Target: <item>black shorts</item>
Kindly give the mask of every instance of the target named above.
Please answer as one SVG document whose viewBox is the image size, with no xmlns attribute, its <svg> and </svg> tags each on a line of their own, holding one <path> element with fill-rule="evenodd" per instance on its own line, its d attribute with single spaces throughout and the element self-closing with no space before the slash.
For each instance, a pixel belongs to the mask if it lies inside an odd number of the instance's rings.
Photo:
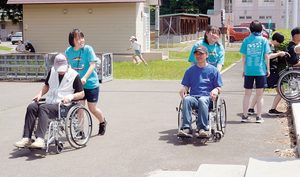
<svg viewBox="0 0 300 177">
<path fill-rule="evenodd" d="M 268 84 L 267 86 L 267 81 L 266 76 L 244 76 L 244 88 L 247 89 L 253 89 L 254 79 L 255 81 L 255 85 L 256 87 L 254 88 L 258 89 L 263 88 L 267 88 Z"/>
<path fill-rule="evenodd" d="M 84 89 L 85 96 L 83 96 L 85 97 L 79 100 L 87 100 L 87 102 L 98 102 L 99 91 L 99 87 L 92 89 Z"/>
<path fill-rule="evenodd" d="M 272 74 L 267 78 L 268 88 L 276 88 L 277 86 L 277 85 L 279 78 L 280 77 L 278 73 L 274 73 L 276 74 Z"/>
</svg>

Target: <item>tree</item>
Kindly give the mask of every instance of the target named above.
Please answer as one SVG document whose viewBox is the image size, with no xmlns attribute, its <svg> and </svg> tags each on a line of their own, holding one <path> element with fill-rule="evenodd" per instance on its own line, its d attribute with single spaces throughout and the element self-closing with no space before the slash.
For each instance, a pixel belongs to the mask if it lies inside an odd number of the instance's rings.
<svg viewBox="0 0 300 177">
<path fill-rule="evenodd" d="M 23 8 L 22 4 L 12 4 L 14 5 L 7 4 L 7 0 L 0 0 L 0 8 L 2 11 L 1 17 L 1 21 L 5 21 L 6 16 L 9 20 L 11 20 L 13 24 L 16 24 L 22 21 L 23 21 Z"/>
</svg>

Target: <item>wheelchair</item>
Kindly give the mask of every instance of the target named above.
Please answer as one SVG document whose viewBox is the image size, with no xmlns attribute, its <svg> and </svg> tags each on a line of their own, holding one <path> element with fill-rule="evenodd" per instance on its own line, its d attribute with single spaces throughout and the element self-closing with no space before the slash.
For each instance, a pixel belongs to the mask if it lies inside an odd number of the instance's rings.
<svg viewBox="0 0 300 177">
<path fill-rule="evenodd" d="M 205 143 L 205 142 L 209 140 L 213 140 L 215 142 L 219 142 L 226 132 L 227 117 L 226 106 L 225 100 L 221 98 L 218 96 L 215 101 L 212 102 L 209 107 L 208 125 L 209 125 L 208 135 L 206 136 L 197 136 L 197 139 L 201 139 L 201 141 Z M 177 136 L 179 141 L 186 141 L 191 137 L 184 135 L 180 135 L 179 133 L 182 128 L 183 119 L 182 108 L 182 104 L 183 100 L 181 100 L 181 101 L 178 108 L 177 106 L 176 109 L 178 113 L 178 131 Z M 194 123 L 197 124 L 198 116 L 198 109 L 193 109 L 192 112 L 192 127 Z"/>
<path fill-rule="evenodd" d="M 300 66 L 291 66 L 285 59 L 286 63 L 286 68 L 279 73 L 280 76 L 278 80 L 277 87 L 279 93 L 282 98 L 288 102 L 294 103 L 299 102 L 300 102 Z M 286 52 L 286 56 L 285 57 L 289 56 L 290 58 L 290 54 Z"/>
<path fill-rule="evenodd" d="M 90 139 L 92 131 L 92 119 L 90 114 L 88 110 L 83 106 L 77 103 L 79 101 L 73 101 L 67 104 L 59 103 L 58 106 L 58 117 L 49 120 L 48 129 L 45 136 L 45 142 L 46 146 L 41 149 L 46 149 L 47 153 L 49 150 L 50 144 L 55 144 L 57 153 L 61 153 L 64 149 L 63 142 L 60 140 L 65 137 L 71 146 L 77 149 L 84 147 Z M 41 98 L 40 102 L 44 102 L 46 100 Z M 34 149 L 29 147 L 29 151 Z M 37 125 L 35 123 L 35 130 Z M 32 133 L 35 134 L 35 131 Z"/>
</svg>

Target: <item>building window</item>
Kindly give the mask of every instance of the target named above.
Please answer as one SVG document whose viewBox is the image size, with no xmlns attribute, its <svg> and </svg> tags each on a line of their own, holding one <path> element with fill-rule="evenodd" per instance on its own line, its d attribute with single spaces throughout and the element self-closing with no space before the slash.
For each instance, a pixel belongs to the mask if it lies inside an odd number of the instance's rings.
<svg viewBox="0 0 300 177">
<path fill-rule="evenodd" d="M 264 2 L 275 2 L 275 0 L 264 0 Z"/>
<path fill-rule="evenodd" d="M 5 29 L 5 24 L 1 24 L 1 29 Z"/>
<path fill-rule="evenodd" d="M 272 16 L 259 16 L 260 21 L 261 20 L 266 19 L 268 20 L 269 18 L 272 19 Z"/>
<path fill-rule="evenodd" d="M 246 16 L 246 19 L 250 20 L 249 19 L 251 20 L 252 18 L 252 16 Z"/>
<path fill-rule="evenodd" d="M 242 3 L 252 3 L 252 0 L 242 0 Z"/>
<path fill-rule="evenodd" d="M 245 19 L 245 16 L 239 16 L 239 19 Z"/>
</svg>

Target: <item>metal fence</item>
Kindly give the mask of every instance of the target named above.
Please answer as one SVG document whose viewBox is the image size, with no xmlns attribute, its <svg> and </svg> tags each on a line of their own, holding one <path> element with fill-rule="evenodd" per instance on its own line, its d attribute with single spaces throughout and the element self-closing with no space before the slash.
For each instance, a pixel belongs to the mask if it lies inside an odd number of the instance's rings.
<svg viewBox="0 0 300 177">
<path fill-rule="evenodd" d="M 0 54 L 0 79 L 22 79 L 35 80 L 46 79 L 48 73 L 53 65 L 53 61 L 51 60 L 52 56 L 57 53 L 42 53 L 34 54 L 14 53 L 9 54 Z M 96 64 L 96 70 L 98 74 L 99 80 L 101 83 L 113 80 L 113 58 L 111 53 L 98 53 L 96 54 L 99 59 Z"/>
</svg>

